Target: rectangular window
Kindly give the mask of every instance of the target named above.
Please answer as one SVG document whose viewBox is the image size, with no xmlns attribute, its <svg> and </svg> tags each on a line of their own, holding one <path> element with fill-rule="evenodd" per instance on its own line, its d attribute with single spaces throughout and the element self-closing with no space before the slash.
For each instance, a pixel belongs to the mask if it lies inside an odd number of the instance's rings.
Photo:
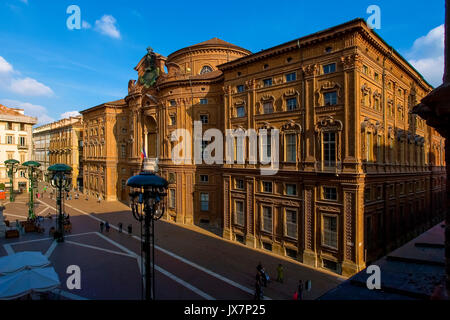
<svg viewBox="0 0 450 320">
<path fill-rule="evenodd" d="M 266 193 L 272 193 L 273 190 L 272 185 L 273 187 L 272 182 L 270 182 L 264 181 L 263 184 L 263 192 Z"/>
<path fill-rule="evenodd" d="M 326 106 L 332 105 L 336 105 L 337 103 L 337 92 L 335 91 L 331 91 L 333 92 L 328 92 L 324 93 L 324 101 Z"/>
<path fill-rule="evenodd" d="M 263 82 L 264 87 L 272 86 L 272 78 L 268 78 L 270 79 L 264 79 Z"/>
<path fill-rule="evenodd" d="M 323 135 L 323 148 L 324 166 L 327 167 L 335 167 L 336 165 L 336 136 L 335 132 L 324 132 Z"/>
<path fill-rule="evenodd" d="M 297 109 L 297 98 L 290 98 L 286 100 L 287 108 L 288 111 L 292 111 Z"/>
<path fill-rule="evenodd" d="M 13 123 L 9 122 L 7 122 L 6 125 L 6 130 L 13 130 Z"/>
<path fill-rule="evenodd" d="M 337 232 L 337 217 L 335 216 L 324 215 L 322 216 L 323 226 L 322 241 L 323 245 L 333 248 L 337 249 L 337 241 L 338 237 Z"/>
<path fill-rule="evenodd" d="M 170 100 L 169 102 L 170 106 L 176 106 L 176 101 L 174 100 Z"/>
<path fill-rule="evenodd" d="M 263 110 L 264 114 L 269 114 L 273 113 L 273 102 L 271 101 L 267 102 L 266 101 L 263 105 Z"/>
<path fill-rule="evenodd" d="M 201 211 L 208 211 L 209 209 L 209 193 L 201 193 L 200 195 L 200 199 Z"/>
<path fill-rule="evenodd" d="M 323 73 L 325 74 L 332 73 L 336 71 L 336 63 L 333 63 L 325 65 L 323 67 Z"/>
<path fill-rule="evenodd" d="M 208 145 L 208 141 L 204 140 L 202 140 L 202 147 L 201 145 L 202 149 L 202 156 L 204 152 L 204 151 Z"/>
<path fill-rule="evenodd" d="M 295 196 L 297 195 L 297 185 L 295 184 L 286 184 L 286 195 Z"/>
<path fill-rule="evenodd" d="M 372 188 L 369 187 L 365 188 L 364 194 L 364 198 L 366 202 L 371 201 L 371 189 Z"/>
<path fill-rule="evenodd" d="M 286 137 L 286 162 L 296 162 L 296 152 L 297 148 L 296 141 L 296 135 L 294 134 L 288 134 L 284 137 Z"/>
<path fill-rule="evenodd" d="M 244 85 L 238 85 L 237 88 L 237 92 L 240 93 L 245 91 L 245 89 Z"/>
<path fill-rule="evenodd" d="M 209 176 L 207 175 L 200 175 L 200 182 L 205 183 L 209 182 Z"/>
<path fill-rule="evenodd" d="M 200 119 L 203 125 L 204 124 L 208 124 L 209 121 L 208 116 L 209 115 L 200 115 Z"/>
<path fill-rule="evenodd" d="M 26 137 L 19 137 L 19 145 L 23 147 L 26 146 Z"/>
<path fill-rule="evenodd" d="M 170 124 L 172 125 L 176 125 L 176 116 L 175 115 L 171 115 L 170 118 Z"/>
<path fill-rule="evenodd" d="M 337 199 L 337 188 L 331 187 L 323 187 L 323 199 L 328 200 L 336 201 Z"/>
<path fill-rule="evenodd" d="M 244 106 L 238 106 L 236 110 L 237 114 L 237 117 L 245 117 L 245 110 Z"/>
<path fill-rule="evenodd" d="M 121 145 L 121 158 L 126 158 L 126 147 L 125 145 Z"/>
<path fill-rule="evenodd" d="M 244 216 L 244 202 L 242 201 L 235 201 L 235 224 L 242 226 L 244 226 L 245 217 Z"/>
<path fill-rule="evenodd" d="M 294 72 L 292 73 L 286 74 L 286 82 L 296 81 L 296 73 Z"/>
<path fill-rule="evenodd" d="M 368 67 L 365 65 L 363 65 L 363 73 L 367 75 L 368 73 Z"/>
<path fill-rule="evenodd" d="M 204 105 L 208 104 L 208 99 L 204 98 L 203 98 L 201 99 L 200 100 L 200 104 Z"/>
<path fill-rule="evenodd" d="M 20 126 L 20 131 L 25 131 L 25 124 L 21 123 Z"/>
<path fill-rule="evenodd" d="M 239 179 L 237 180 L 236 181 L 236 189 L 238 189 L 243 190 L 244 188 L 244 180 Z"/>
<path fill-rule="evenodd" d="M 272 219 L 272 208 L 270 207 L 265 207 L 264 205 L 263 209 L 262 220 L 262 230 L 269 233 L 272 233 L 273 224 Z"/>
<path fill-rule="evenodd" d="M 6 136 L 7 140 L 6 138 L 6 143 L 8 144 L 12 144 L 14 143 L 14 139 L 13 138 L 15 137 L 11 136 Z"/>
<path fill-rule="evenodd" d="M 293 210 L 286 210 L 286 233 L 285 235 L 292 238 L 297 239 L 297 211 Z"/>
<path fill-rule="evenodd" d="M 173 209 L 176 207 L 176 190 L 174 189 L 170 189 L 169 192 L 169 207 Z"/>
<path fill-rule="evenodd" d="M 263 149 L 266 153 L 267 158 L 271 158 L 271 150 L 272 152 L 271 145 L 271 136 L 268 134 L 267 134 L 265 139 L 261 139 L 261 149 L 260 154 L 261 152 L 261 157 L 262 159 Z"/>
</svg>

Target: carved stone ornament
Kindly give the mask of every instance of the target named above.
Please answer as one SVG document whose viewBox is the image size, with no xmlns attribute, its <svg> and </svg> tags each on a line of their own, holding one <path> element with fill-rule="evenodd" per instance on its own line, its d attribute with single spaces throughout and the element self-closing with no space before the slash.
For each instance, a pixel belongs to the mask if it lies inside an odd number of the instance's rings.
<svg viewBox="0 0 450 320">
<path fill-rule="evenodd" d="M 292 120 L 288 120 L 282 127 L 282 130 L 285 131 L 295 131 L 302 132 L 302 128 L 301 125 Z"/>
<path fill-rule="evenodd" d="M 343 127 L 342 121 L 334 119 L 331 115 L 326 117 L 321 119 L 317 122 L 315 126 L 315 130 L 316 132 L 325 131 L 342 131 Z"/>
<path fill-rule="evenodd" d="M 286 97 L 288 97 L 299 96 L 299 92 L 296 90 L 292 88 L 291 88 L 286 91 L 285 91 L 283 95 Z"/>
</svg>

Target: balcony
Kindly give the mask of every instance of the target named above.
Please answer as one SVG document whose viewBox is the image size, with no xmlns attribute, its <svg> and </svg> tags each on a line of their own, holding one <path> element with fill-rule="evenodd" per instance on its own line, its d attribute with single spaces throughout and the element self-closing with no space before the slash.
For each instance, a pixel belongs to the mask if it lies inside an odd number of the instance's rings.
<svg viewBox="0 0 450 320">
<path fill-rule="evenodd" d="M 20 145 L 20 144 L 17 146 L 19 150 L 28 150 L 29 149 L 29 145 L 24 144 L 26 145 Z"/>
<path fill-rule="evenodd" d="M 339 160 L 338 162 L 332 161 L 317 161 L 315 164 L 315 171 L 318 172 L 336 174 L 340 174 L 342 171 L 342 164 Z"/>
</svg>

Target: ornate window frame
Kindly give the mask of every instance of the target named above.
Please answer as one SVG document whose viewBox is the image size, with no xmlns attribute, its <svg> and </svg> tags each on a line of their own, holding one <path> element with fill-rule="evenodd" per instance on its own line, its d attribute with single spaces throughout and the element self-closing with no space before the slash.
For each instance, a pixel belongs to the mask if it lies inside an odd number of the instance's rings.
<svg viewBox="0 0 450 320">
<path fill-rule="evenodd" d="M 342 168 L 341 163 L 342 154 L 341 156 L 342 136 L 343 126 L 342 121 L 335 119 L 331 116 L 326 117 L 321 119 L 317 122 L 315 126 L 315 130 L 317 138 L 317 144 L 318 148 L 315 149 L 319 151 L 319 154 L 316 154 L 316 159 L 320 159 L 319 160 L 316 167 L 321 171 L 328 171 L 333 168 L 325 166 L 324 156 L 323 135 L 326 132 L 333 132 L 336 134 L 335 139 L 335 154 L 336 164 L 335 168 L 336 172 L 340 172 Z"/>
</svg>

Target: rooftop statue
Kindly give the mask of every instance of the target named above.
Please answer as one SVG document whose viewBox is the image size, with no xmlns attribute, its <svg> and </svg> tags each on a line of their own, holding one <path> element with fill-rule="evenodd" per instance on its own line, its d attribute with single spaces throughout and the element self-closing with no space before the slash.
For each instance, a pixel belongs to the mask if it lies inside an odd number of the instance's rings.
<svg viewBox="0 0 450 320">
<path fill-rule="evenodd" d="M 153 86 L 156 82 L 159 76 L 160 71 L 156 64 L 156 56 L 151 47 L 147 47 L 147 55 L 145 56 L 144 65 L 145 70 L 143 75 L 139 78 L 139 83 L 145 87 L 148 88 Z"/>
</svg>

